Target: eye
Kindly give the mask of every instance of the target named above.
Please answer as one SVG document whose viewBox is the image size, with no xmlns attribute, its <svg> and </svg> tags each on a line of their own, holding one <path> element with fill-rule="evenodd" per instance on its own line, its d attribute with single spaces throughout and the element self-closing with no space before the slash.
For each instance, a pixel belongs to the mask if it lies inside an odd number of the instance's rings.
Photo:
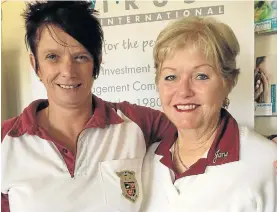
<svg viewBox="0 0 277 212">
<path fill-rule="evenodd" d="M 177 78 L 176 75 L 168 75 L 170 76 L 166 76 L 165 79 L 167 81 L 172 81 L 176 79 Z"/>
<path fill-rule="evenodd" d="M 56 60 L 57 59 L 57 55 L 53 54 L 48 54 L 46 57 L 46 59 L 52 60 Z"/>
<path fill-rule="evenodd" d="M 198 74 L 196 77 L 196 79 L 201 80 L 206 80 L 210 78 L 206 75 L 204 74 L 203 74 Z"/>
<path fill-rule="evenodd" d="M 84 62 L 89 60 L 89 57 L 86 55 L 79 55 L 75 57 L 76 60 L 80 62 Z"/>
</svg>

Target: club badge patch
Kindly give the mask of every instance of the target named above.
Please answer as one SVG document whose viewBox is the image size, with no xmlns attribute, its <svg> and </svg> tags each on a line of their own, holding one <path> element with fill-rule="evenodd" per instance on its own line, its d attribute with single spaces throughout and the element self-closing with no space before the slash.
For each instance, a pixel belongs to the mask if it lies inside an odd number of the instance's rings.
<svg viewBox="0 0 277 212">
<path fill-rule="evenodd" d="M 119 172 L 117 172 L 117 174 L 120 178 L 120 183 L 122 191 L 122 195 L 127 199 L 133 202 L 134 202 L 138 199 L 139 195 L 139 190 L 137 181 L 135 176 L 135 172 L 126 170 Z"/>
</svg>

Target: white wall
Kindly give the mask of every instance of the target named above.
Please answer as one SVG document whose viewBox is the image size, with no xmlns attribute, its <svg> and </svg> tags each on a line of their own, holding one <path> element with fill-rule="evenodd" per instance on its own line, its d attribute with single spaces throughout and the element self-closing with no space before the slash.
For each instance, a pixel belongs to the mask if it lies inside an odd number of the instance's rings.
<svg viewBox="0 0 277 212">
<path fill-rule="evenodd" d="M 30 70 L 30 66 L 28 53 L 25 45 L 24 36 L 25 35 L 24 22 L 21 14 L 25 8 L 25 1 L 7 1 L 2 4 L 2 18 L 1 22 L 2 32 L 1 37 L 2 41 L 1 52 L 1 122 L 2 121 L 12 117 L 20 114 L 26 106 L 30 103 L 31 99 L 31 92 L 33 88 L 31 88 Z"/>
<path fill-rule="evenodd" d="M 258 56 L 262 56 L 274 54 L 277 54 L 277 34 L 275 33 L 276 34 L 256 35 L 255 38 L 255 58 Z M 273 117 L 255 117 L 255 130 L 260 133 L 264 135 L 275 134 L 277 134 L 277 116 Z M 276 66 L 276 70 L 277 72 L 277 68 Z"/>
<path fill-rule="evenodd" d="M 152 49 L 149 44 L 146 48 L 143 48 L 145 42 L 155 41 L 156 37 L 161 29 L 172 20 L 176 18 L 177 13 L 179 18 L 183 12 L 176 13 L 176 11 L 184 10 L 189 11 L 195 11 L 195 8 L 207 8 L 202 10 L 205 11 L 213 11 L 214 16 L 223 22 L 228 24 L 234 31 L 239 41 L 241 49 L 238 59 L 238 67 L 242 70 L 239 79 L 238 83 L 229 96 L 231 104 L 228 110 L 235 118 L 239 123 L 254 128 L 254 99 L 253 95 L 254 67 L 254 6 L 252 1 L 243 1 L 239 3 L 240 9 L 239 11 L 237 2 L 231 1 L 196 1 L 191 4 L 184 3 L 184 1 L 179 0 L 175 1 L 170 1 L 163 7 L 158 7 L 154 6 L 153 1 L 136 1 L 138 8 L 127 10 L 124 6 L 124 1 L 117 5 L 115 1 L 108 1 L 109 9 L 107 13 L 103 12 L 100 1 L 97 1 L 96 8 L 100 13 L 102 18 L 120 17 L 123 24 L 104 24 L 105 44 L 110 44 L 111 48 L 107 47 L 103 52 L 103 61 L 102 68 L 113 71 L 108 74 L 103 74 L 101 70 L 99 77 L 94 84 L 94 93 L 103 99 L 111 101 L 121 101 L 126 100 L 132 103 L 148 106 L 160 109 L 159 100 L 154 81 L 154 76 L 155 70 L 153 66 Z M 32 86 L 33 90 L 32 99 L 46 98 L 46 92 L 43 86 L 38 80 L 33 71 Z M 133 67 L 146 67 L 150 66 L 150 72 L 128 74 L 130 73 L 117 74 L 115 70 L 120 70 Z M 144 17 L 143 14 L 158 14 L 168 12 L 171 14 L 163 16 L 162 20 L 153 15 L 152 21 L 143 21 L 137 24 L 137 17 Z M 127 48 L 123 43 L 128 40 L 132 41 L 132 48 Z M 126 23 L 123 21 L 132 15 L 136 18 L 131 18 Z M 134 42 L 138 42 L 135 48 Z M 147 20 L 143 18 L 138 19 L 139 20 Z M 166 17 L 171 17 L 168 21 Z M 207 13 L 203 12 L 201 16 Z M 218 8 L 213 10 L 210 8 Z"/>
</svg>

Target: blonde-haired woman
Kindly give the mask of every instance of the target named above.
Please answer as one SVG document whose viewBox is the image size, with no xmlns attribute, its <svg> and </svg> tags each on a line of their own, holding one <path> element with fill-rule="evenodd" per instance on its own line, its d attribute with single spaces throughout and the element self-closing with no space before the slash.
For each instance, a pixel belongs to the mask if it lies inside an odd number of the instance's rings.
<svg viewBox="0 0 277 212">
<path fill-rule="evenodd" d="M 236 84 L 240 70 L 236 67 L 236 58 L 240 50 L 238 40 L 230 27 L 213 18 L 195 17 L 186 17 L 168 25 L 159 35 L 155 44 L 154 53 L 156 72 L 156 83 L 158 87 L 163 110 L 166 115 L 177 128 L 175 136 L 164 139 L 159 143 L 151 145 L 144 162 L 144 202 L 143 212 L 167 212 L 171 211 L 210 212 L 249 212 L 253 211 L 266 212 L 276 211 L 276 178 L 271 161 L 277 160 L 277 146 L 272 142 L 239 124 L 226 109 L 229 103 L 228 95 Z"/>
</svg>

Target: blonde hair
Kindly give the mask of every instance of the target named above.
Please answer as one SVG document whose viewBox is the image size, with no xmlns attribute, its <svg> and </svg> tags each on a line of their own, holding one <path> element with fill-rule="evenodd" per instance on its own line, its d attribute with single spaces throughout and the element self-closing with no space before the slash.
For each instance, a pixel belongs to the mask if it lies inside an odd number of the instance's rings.
<svg viewBox="0 0 277 212">
<path fill-rule="evenodd" d="M 208 17 L 195 17 L 191 16 L 180 19 L 170 24 L 164 29 L 160 33 L 157 38 L 154 48 L 153 54 L 156 71 L 156 83 L 158 82 L 160 74 L 160 69 L 164 60 L 173 55 L 176 50 L 184 48 L 194 48 L 203 51 L 207 59 L 211 61 L 216 68 L 221 71 L 224 81 L 228 83 L 230 90 L 236 85 L 239 73 L 239 69 L 236 68 L 236 57 L 240 50 L 238 41 L 232 29 L 227 25 L 218 21 L 214 18 Z"/>
</svg>

